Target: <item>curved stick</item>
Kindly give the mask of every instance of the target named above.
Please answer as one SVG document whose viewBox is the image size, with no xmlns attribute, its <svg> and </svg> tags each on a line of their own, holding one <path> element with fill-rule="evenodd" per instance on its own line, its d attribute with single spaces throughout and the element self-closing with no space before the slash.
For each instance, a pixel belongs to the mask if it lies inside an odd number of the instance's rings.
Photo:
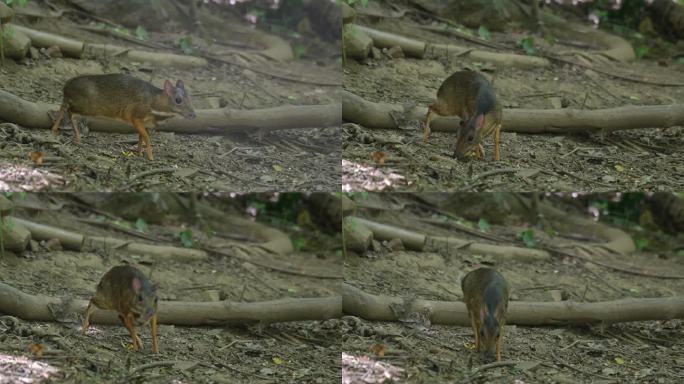
<svg viewBox="0 0 684 384">
<path fill-rule="evenodd" d="M 569 302 L 510 302 L 506 319 L 506 324 L 528 325 L 528 326 L 574 324 L 613 323 L 637 321 L 679 319 L 684 318 L 684 295 L 666 298 L 626 299 L 591 303 Z M 466 305 L 462 302 L 454 302 L 423 300 L 418 299 L 410 301 L 397 297 L 370 294 L 343 282 L 342 289 L 342 309 L 345 314 L 362 317 L 368 320 L 387 321 L 399 321 L 391 306 L 409 307 L 412 312 L 430 311 L 431 323 L 470 326 Z"/>
<path fill-rule="evenodd" d="M 251 303 L 243 303 L 223 301 L 198 303 L 194 302 L 160 301 L 158 305 L 158 323 L 190 326 L 209 325 L 236 324 L 263 321 L 268 323 L 308 320 L 324 320 L 341 317 L 342 301 L 340 295 L 322 298 L 283 299 Z M 0 313 L 34 321 L 57 321 L 50 307 L 59 306 L 59 313 L 82 313 L 88 302 L 84 300 L 67 300 L 46 296 L 28 294 L 4 283 L 0 283 Z M 89 323 L 110 324 L 121 324 L 115 311 L 104 311 L 96 308 Z"/>
<path fill-rule="evenodd" d="M 504 109 L 502 131 L 524 133 L 553 133 L 602 132 L 606 134 L 616 130 L 646 128 L 665 128 L 684 125 L 684 103 L 677 104 L 644 106 L 629 106 L 591 110 L 565 109 Z M 396 120 L 392 115 L 405 115 L 410 120 L 424 121 L 428 107 L 415 107 L 407 111 L 400 105 L 370 102 L 350 92 L 342 91 L 342 116 L 345 121 L 352 122 L 371 128 L 398 128 Z M 457 132 L 460 126 L 458 117 L 435 117 L 431 122 L 431 129 L 439 131 Z"/>
</svg>

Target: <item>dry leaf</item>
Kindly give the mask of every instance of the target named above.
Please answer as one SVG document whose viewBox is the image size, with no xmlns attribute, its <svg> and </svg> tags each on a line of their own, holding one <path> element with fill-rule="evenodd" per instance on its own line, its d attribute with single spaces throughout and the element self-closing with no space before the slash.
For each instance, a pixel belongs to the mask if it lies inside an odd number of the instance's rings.
<svg viewBox="0 0 684 384">
<path fill-rule="evenodd" d="M 384 164 L 386 159 L 386 155 L 384 152 L 380 151 L 376 151 L 371 153 L 371 156 L 376 163 L 380 165 L 382 165 Z"/>
<path fill-rule="evenodd" d="M 40 358 L 44 355 L 43 354 L 44 349 L 42 345 L 37 343 L 35 344 L 31 344 L 29 348 L 29 351 L 37 357 Z"/>
<path fill-rule="evenodd" d="M 32 151 L 30 154 L 30 159 L 37 165 L 41 165 L 43 162 L 44 155 L 42 152 L 38 151 Z"/>
<path fill-rule="evenodd" d="M 386 346 L 383 344 L 373 344 L 369 349 L 378 356 L 383 358 L 387 350 Z"/>
</svg>

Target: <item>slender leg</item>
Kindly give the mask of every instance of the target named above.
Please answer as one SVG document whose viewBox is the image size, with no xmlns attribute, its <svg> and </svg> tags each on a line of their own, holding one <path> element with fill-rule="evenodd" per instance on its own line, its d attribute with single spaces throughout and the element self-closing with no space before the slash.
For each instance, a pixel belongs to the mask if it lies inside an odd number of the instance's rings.
<svg viewBox="0 0 684 384">
<path fill-rule="evenodd" d="M 66 103 L 62 103 L 56 119 L 55 120 L 52 127 L 53 134 L 57 137 L 58 133 L 59 126 L 63 118 L 64 114 L 68 107 L 67 107 Z"/>
<path fill-rule="evenodd" d="M 141 348 L 142 343 L 134 328 L 134 317 L 132 313 L 129 313 L 122 317 L 124 324 L 128 330 L 133 341 L 133 346 L 136 351 Z"/>
<path fill-rule="evenodd" d="M 475 335 L 475 343 L 476 349 L 479 353 L 480 349 L 479 330 L 475 319 L 472 315 L 471 317 L 471 325 Z"/>
<path fill-rule="evenodd" d="M 428 140 L 430 133 L 430 126 L 432 118 L 434 112 L 431 107 L 432 106 L 428 107 L 428 111 L 426 117 L 426 121 L 424 126 L 423 137 L 423 142 L 427 144 Z"/>
<path fill-rule="evenodd" d="M 142 156 L 143 149 L 142 144 L 143 146 L 143 140 L 141 135 L 139 135 L 138 148 L 138 155 L 141 156 Z"/>
<path fill-rule="evenodd" d="M 499 150 L 500 144 L 500 136 L 501 124 L 497 124 L 497 126 L 495 129 L 494 135 L 495 143 L 495 161 L 499 161 L 500 159 L 500 148 Z"/>
<path fill-rule="evenodd" d="M 158 353 L 157 329 L 157 316 L 156 314 L 151 317 L 150 322 L 151 333 L 152 339 L 152 349 L 153 353 Z"/>
<path fill-rule="evenodd" d="M 93 305 L 93 301 L 91 298 L 85 312 L 83 324 L 82 333 L 85 334 L 89 326 L 89 321 L 91 316 L 95 309 L 95 306 Z"/>
<path fill-rule="evenodd" d="M 152 153 L 152 146 L 150 141 L 149 136 L 145 128 L 143 120 L 134 118 L 132 121 L 133 125 L 136 129 L 140 135 L 139 139 L 146 145 L 146 151 L 148 160 L 154 160 Z"/>
<path fill-rule="evenodd" d="M 73 128 L 75 133 L 75 139 L 76 143 L 80 143 L 80 133 L 77 122 L 74 117 L 74 115 L 73 113 L 69 111 L 69 117 Z"/>
<path fill-rule="evenodd" d="M 477 144 L 479 145 L 474 149 L 475 155 L 475 157 L 479 160 L 483 158 L 484 158 L 484 148 L 481 144 Z"/>
<path fill-rule="evenodd" d="M 497 362 L 500 362 L 501 360 L 501 343 L 504 335 L 503 334 L 504 329 L 503 324 L 501 324 L 500 329 L 500 333 L 496 343 L 496 354 Z"/>
</svg>

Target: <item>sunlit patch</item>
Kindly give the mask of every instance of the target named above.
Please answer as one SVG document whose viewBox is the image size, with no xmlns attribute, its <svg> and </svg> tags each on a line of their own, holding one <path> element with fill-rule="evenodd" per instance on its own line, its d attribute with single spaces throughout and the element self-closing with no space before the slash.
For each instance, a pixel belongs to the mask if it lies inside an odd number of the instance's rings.
<svg viewBox="0 0 684 384">
<path fill-rule="evenodd" d="M 370 383 L 380 383 L 398 381 L 405 370 L 388 363 L 376 361 L 368 356 L 356 356 L 342 353 L 342 384 L 361 383 L 361 382 Z"/>
<path fill-rule="evenodd" d="M 342 169 L 343 173 L 342 180 L 342 190 L 345 192 L 364 190 L 369 191 L 380 191 L 389 187 L 395 187 L 399 185 L 407 185 L 405 177 L 388 168 L 381 169 L 376 167 L 353 162 L 342 159 Z"/>
<path fill-rule="evenodd" d="M 0 384 L 19 383 L 40 383 L 50 378 L 58 372 L 58 369 L 48 364 L 30 359 L 23 356 L 17 356 L 0 354 Z"/>
<path fill-rule="evenodd" d="M 64 179 L 62 176 L 42 170 L 19 164 L 0 164 L 0 191 L 38 191 L 53 186 L 62 186 L 64 183 Z"/>
</svg>

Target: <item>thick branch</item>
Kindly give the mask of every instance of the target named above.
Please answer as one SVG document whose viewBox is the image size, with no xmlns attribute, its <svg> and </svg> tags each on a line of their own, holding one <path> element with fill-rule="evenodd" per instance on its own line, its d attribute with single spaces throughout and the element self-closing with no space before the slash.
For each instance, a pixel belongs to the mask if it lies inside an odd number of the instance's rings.
<svg viewBox="0 0 684 384">
<path fill-rule="evenodd" d="M 160 323 L 191 326 L 245 323 L 263 321 L 267 323 L 308 320 L 323 320 L 341 317 L 341 297 L 334 296 L 325 298 L 284 299 L 252 303 L 241 303 L 224 301 L 214 302 L 190 302 L 160 301 L 158 307 L 158 319 Z M 59 306 L 59 313 L 82 313 L 87 305 L 87 300 L 66 300 L 45 296 L 28 294 L 6 284 L 0 282 L 0 312 L 27 320 L 36 321 L 57 321 L 50 307 Z M 91 323 L 110 324 L 121 324 L 115 311 L 103 311 L 98 309 L 94 313 Z"/>
<path fill-rule="evenodd" d="M 211 134 L 220 135 L 238 132 L 263 130 L 262 131 L 299 128 L 314 128 L 339 126 L 341 121 L 339 104 L 320 105 L 289 106 L 252 110 L 211 109 L 197 111 L 197 118 L 191 120 L 180 117 L 175 117 L 168 120 L 161 125 L 159 130 L 163 131 L 190 134 Z M 28 127 L 48 129 L 53 125 L 47 111 L 59 109 L 56 105 L 26 101 L 8 92 L 0 90 L 0 120 L 11 122 Z M 133 133 L 137 132 L 131 125 L 112 119 L 86 117 L 90 130 L 114 133 Z"/>
<path fill-rule="evenodd" d="M 565 302 L 510 302 L 507 317 L 507 324 L 526 325 L 545 325 L 611 323 L 684 318 L 684 296 L 660 298 L 626 299 L 591 303 Z M 361 317 L 368 320 L 385 321 L 399 321 L 390 306 L 403 306 L 408 305 L 403 298 L 369 294 L 343 282 L 342 304 L 344 314 Z M 450 324 L 464 326 L 470 325 L 465 304 L 461 302 L 451 302 L 424 300 L 417 299 L 408 303 L 412 312 L 428 309 L 431 314 L 431 322 L 435 324 Z"/>
<path fill-rule="evenodd" d="M 623 129 L 652 128 L 665 128 L 684 125 L 684 104 L 670 104 L 672 105 L 630 106 L 592 110 L 562 109 L 547 110 L 517 109 L 504 109 L 502 130 L 509 132 L 528 133 L 572 133 L 588 131 L 601 131 L 607 133 Z M 396 121 L 391 115 L 401 115 L 406 113 L 408 119 L 424 121 L 428 107 L 415 107 L 405 112 L 401 105 L 371 102 L 347 91 L 342 91 L 342 112 L 344 120 L 373 128 L 398 128 Z M 432 130 L 457 132 L 459 126 L 457 117 L 438 117 L 432 120 L 431 126 Z"/>
</svg>

